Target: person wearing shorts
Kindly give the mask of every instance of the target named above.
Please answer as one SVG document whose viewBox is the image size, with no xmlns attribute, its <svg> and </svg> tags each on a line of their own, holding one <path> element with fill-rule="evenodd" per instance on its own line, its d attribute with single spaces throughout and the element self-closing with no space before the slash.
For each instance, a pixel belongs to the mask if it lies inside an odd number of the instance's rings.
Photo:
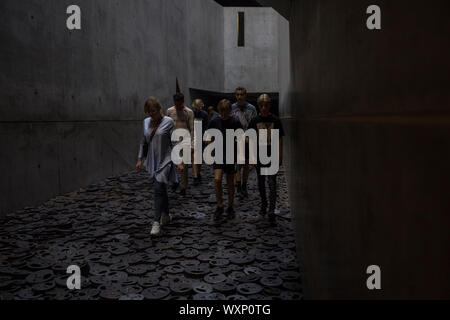
<svg viewBox="0 0 450 320">
<path fill-rule="evenodd" d="M 234 143 L 235 151 L 235 155 L 234 164 L 227 163 L 224 158 L 223 164 L 213 164 L 214 172 L 214 182 L 217 204 L 217 208 L 214 214 L 214 220 L 217 224 L 221 222 L 224 211 L 222 182 L 224 173 L 226 177 L 228 192 L 228 207 L 226 211 L 228 220 L 235 219 L 234 200 L 234 195 L 235 191 L 234 184 L 234 178 L 237 171 L 236 168 L 236 142 Z M 217 129 L 223 134 L 223 156 L 225 159 L 227 141 L 226 134 L 227 129 L 237 130 L 238 129 L 242 129 L 240 122 L 237 118 L 231 115 L 232 108 L 229 100 L 225 99 L 219 102 L 218 109 L 219 117 L 213 119 L 209 125 L 208 129 Z M 212 142 L 209 140 L 208 144 Z"/>
</svg>

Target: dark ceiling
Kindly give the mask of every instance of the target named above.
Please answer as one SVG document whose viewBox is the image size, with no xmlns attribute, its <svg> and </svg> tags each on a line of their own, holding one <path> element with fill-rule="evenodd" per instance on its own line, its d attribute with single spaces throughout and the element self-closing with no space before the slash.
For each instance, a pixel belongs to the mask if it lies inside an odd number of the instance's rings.
<svg viewBox="0 0 450 320">
<path fill-rule="evenodd" d="M 261 5 L 255 0 L 216 0 L 214 1 L 225 7 L 261 7 Z"/>
</svg>

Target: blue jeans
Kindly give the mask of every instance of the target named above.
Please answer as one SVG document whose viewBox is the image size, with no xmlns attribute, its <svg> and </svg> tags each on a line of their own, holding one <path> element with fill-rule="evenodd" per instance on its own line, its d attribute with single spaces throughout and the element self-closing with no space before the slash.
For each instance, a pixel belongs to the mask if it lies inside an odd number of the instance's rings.
<svg viewBox="0 0 450 320">
<path fill-rule="evenodd" d="M 155 201 L 155 220 L 156 222 L 160 222 L 162 214 L 165 213 L 169 214 L 169 202 L 167 190 L 167 184 L 155 181 L 154 189 L 155 191 L 154 197 Z"/>
</svg>

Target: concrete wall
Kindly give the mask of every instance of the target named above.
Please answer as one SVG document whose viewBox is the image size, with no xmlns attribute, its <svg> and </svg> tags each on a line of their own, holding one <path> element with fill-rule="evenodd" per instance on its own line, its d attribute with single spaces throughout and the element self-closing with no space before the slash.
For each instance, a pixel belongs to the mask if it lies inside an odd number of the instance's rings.
<svg viewBox="0 0 450 320">
<path fill-rule="evenodd" d="M 233 92 L 237 86 L 245 86 L 249 92 L 279 92 L 278 73 L 278 56 L 279 22 L 280 17 L 278 13 L 271 8 L 256 8 L 252 7 L 242 8 L 232 7 L 230 8 L 224 8 L 224 18 L 225 28 L 224 42 L 225 58 L 225 92 Z M 237 17 L 238 12 L 245 12 L 245 47 L 238 47 L 237 38 L 238 40 Z"/>
<path fill-rule="evenodd" d="M 189 56 L 188 61 L 189 88 L 193 88 L 218 92 L 222 92 L 224 87 L 224 21 L 223 7 L 211 0 L 188 0 L 187 13 L 188 31 L 187 36 L 188 46 L 186 50 Z"/>
<path fill-rule="evenodd" d="M 257 2 L 263 6 L 268 6 L 274 8 L 278 13 L 284 17 L 289 20 L 291 14 L 292 4 L 295 1 L 299 1 L 297 0 L 256 0 Z"/>
<path fill-rule="evenodd" d="M 188 88 L 195 87 L 214 89 L 223 87 L 223 8 L 213 1 L 195 0 L 140 0 L 122 1 L 100 0 L 77 0 L 82 12 L 82 31 L 69 31 L 66 27 L 66 8 L 73 2 L 56 0 L 27 0 L 19 1 L 5 0 L 0 2 L 0 38 L 2 45 L 0 52 L 0 118 L 1 174 L 0 191 L 0 215 L 27 205 L 35 205 L 55 195 L 68 192 L 108 176 L 133 169 L 136 160 L 138 140 L 143 116 L 143 103 L 150 94 L 160 98 L 166 108 L 171 106 L 176 76 L 190 101 Z"/>
<path fill-rule="evenodd" d="M 286 19 L 281 16 L 278 16 L 278 71 L 279 105 L 279 109 L 283 111 L 288 109 L 291 104 L 292 80 L 291 53 L 290 55 L 290 30 L 289 23 Z M 283 117 L 286 117 L 286 114 L 283 114 Z"/>
<path fill-rule="evenodd" d="M 382 9 L 382 31 L 369 31 L 366 27 L 366 8 L 374 2 L 355 0 L 341 1 L 306 0 L 293 2 L 290 21 L 293 74 L 293 102 L 282 110 L 288 134 L 287 148 L 290 195 L 298 234 L 299 251 L 303 264 L 305 294 L 307 298 L 450 298 L 450 232 L 450 201 L 448 195 L 450 188 L 450 127 L 448 86 L 450 82 L 448 1 L 437 0 L 427 5 L 421 1 L 375 1 Z M 380 265 L 382 273 L 382 291 L 369 291 L 366 286 L 366 268 L 371 264 Z"/>
</svg>

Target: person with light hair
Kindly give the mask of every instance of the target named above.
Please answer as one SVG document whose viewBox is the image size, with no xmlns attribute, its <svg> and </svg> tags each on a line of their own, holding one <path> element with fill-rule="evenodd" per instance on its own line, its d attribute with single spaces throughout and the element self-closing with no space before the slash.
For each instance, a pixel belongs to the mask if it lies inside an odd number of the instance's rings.
<svg viewBox="0 0 450 320">
<path fill-rule="evenodd" d="M 258 97 L 257 103 L 260 111 L 259 115 L 252 120 L 249 126 L 249 129 L 253 129 L 257 131 L 258 135 L 258 147 L 261 148 L 259 138 L 262 130 L 266 130 L 267 136 L 266 146 L 269 158 L 271 156 L 272 134 L 272 130 L 279 130 L 279 149 L 277 150 L 279 154 L 279 164 L 281 167 L 282 163 L 283 148 L 282 139 L 285 134 L 282 124 L 278 117 L 277 117 L 270 112 L 272 101 L 268 94 L 263 94 Z M 275 213 L 277 197 L 277 174 L 266 176 L 261 174 L 261 169 L 269 167 L 271 165 L 262 165 L 259 158 L 256 166 L 257 170 L 258 186 L 261 198 L 261 209 L 260 213 L 262 217 L 267 214 L 267 209 L 269 209 L 268 214 L 270 223 L 275 223 Z M 269 208 L 268 205 L 266 190 L 266 177 L 267 177 L 269 188 Z"/>
<path fill-rule="evenodd" d="M 169 200 L 167 192 L 167 186 L 169 182 L 177 183 L 176 167 L 172 161 L 171 155 L 173 146 L 171 139 L 175 126 L 174 121 L 169 117 L 163 116 L 161 103 L 155 97 L 150 97 L 146 102 L 144 106 L 144 111 L 149 117 L 144 120 L 143 125 L 143 130 L 136 167 L 138 172 L 143 166 L 149 174 L 151 180 L 154 184 L 154 198 L 155 204 L 154 206 L 155 216 L 151 231 L 151 235 L 155 236 L 160 234 L 161 227 L 170 222 L 169 205 Z"/>
</svg>

